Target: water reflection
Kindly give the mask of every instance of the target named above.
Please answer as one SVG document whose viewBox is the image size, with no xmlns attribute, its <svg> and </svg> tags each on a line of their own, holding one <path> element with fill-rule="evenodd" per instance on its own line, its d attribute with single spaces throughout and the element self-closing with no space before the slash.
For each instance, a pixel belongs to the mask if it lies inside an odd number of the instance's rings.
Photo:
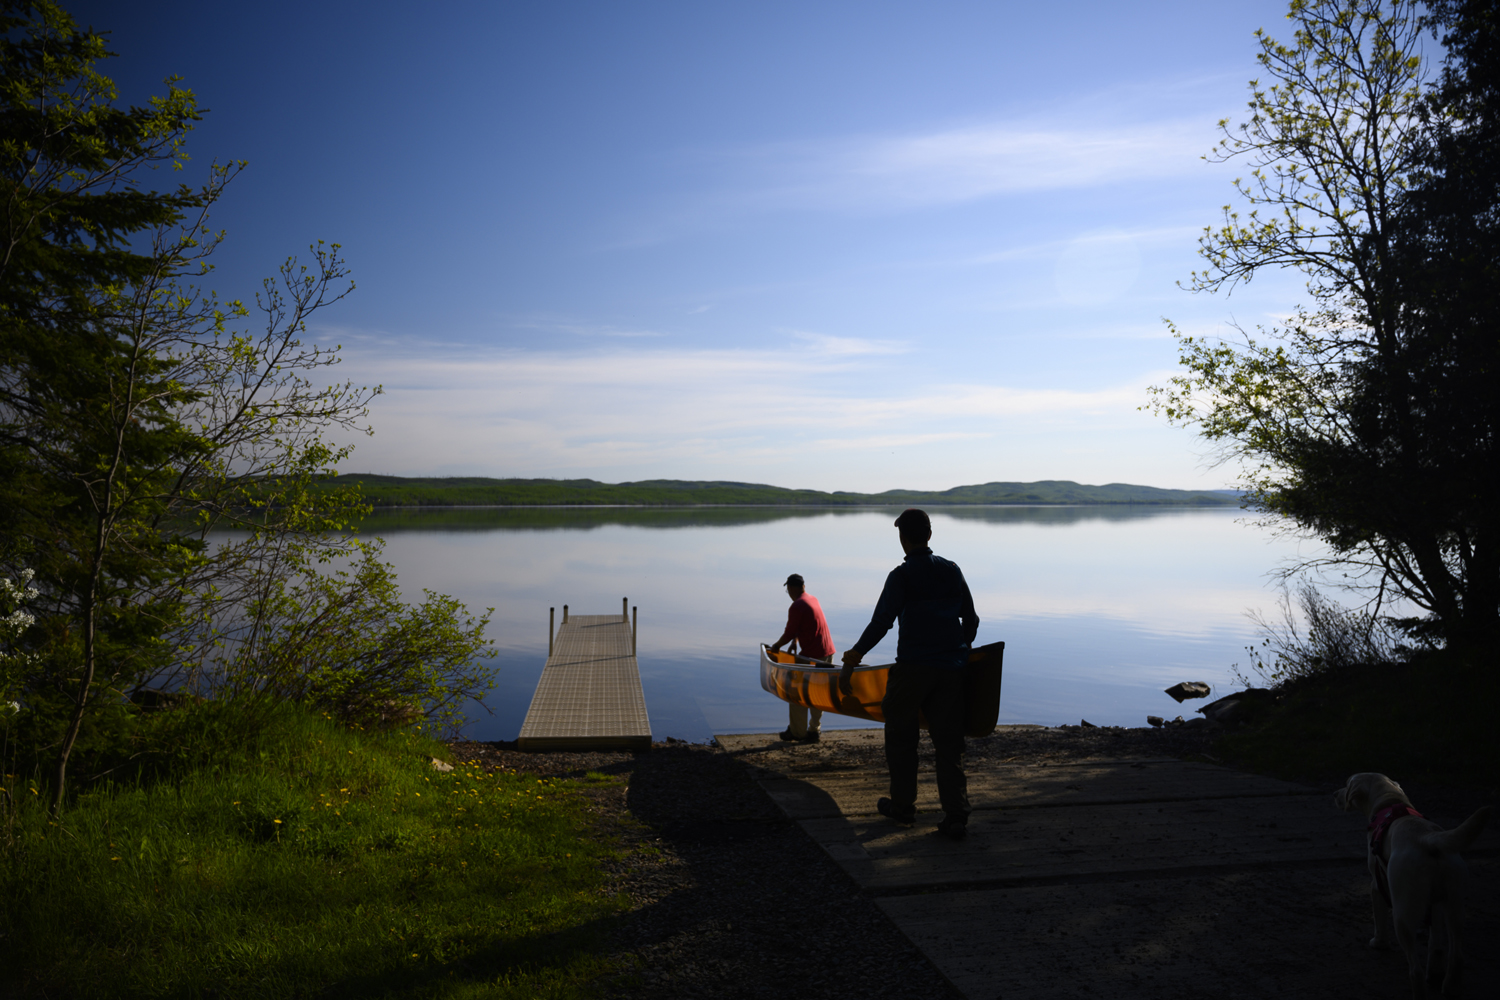
<svg viewBox="0 0 1500 1000">
<path fill-rule="evenodd" d="M 515 737 L 546 656 L 548 608 L 568 604 L 575 613 L 618 612 L 622 595 L 640 607 L 640 664 L 655 736 L 704 739 L 714 732 L 779 730 L 785 723 L 784 706 L 758 689 L 756 643 L 775 640 L 785 620 L 787 598 L 780 585 L 790 571 L 801 573 L 825 610 L 839 649 L 848 648 L 867 622 L 885 576 L 902 558 L 892 520 L 899 508 L 767 508 L 485 508 L 379 511 L 363 524 L 363 533 L 382 536 L 407 595 L 426 588 L 453 595 L 474 608 L 495 607 L 490 634 L 498 648 L 499 685 L 470 731 L 480 739 Z M 963 567 L 982 619 L 978 642 L 1007 641 L 1002 722 L 1142 724 L 1147 714 L 1174 715 L 1180 710 L 1161 690 L 1182 679 L 1224 684 L 1254 636 L 1244 610 L 1274 604 L 1266 573 L 1297 552 L 1297 542 L 1256 529 L 1252 519 L 1236 508 L 972 507 L 934 509 L 934 549 Z M 894 655 L 895 632 L 870 654 L 872 659 Z"/>
<path fill-rule="evenodd" d="M 379 535 L 407 531 L 587 531 L 611 525 L 666 530 L 763 524 L 787 520 L 866 517 L 873 513 L 886 513 L 893 519 L 903 507 L 854 507 L 800 508 L 768 507 L 616 508 L 580 507 L 378 508 L 361 523 L 362 531 Z M 1189 517 L 1205 508 L 1123 505 L 1101 506 L 958 506 L 930 509 L 934 518 L 990 523 L 1068 526 L 1087 521 L 1126 521 L 1176 515 Z"/>
</svg>

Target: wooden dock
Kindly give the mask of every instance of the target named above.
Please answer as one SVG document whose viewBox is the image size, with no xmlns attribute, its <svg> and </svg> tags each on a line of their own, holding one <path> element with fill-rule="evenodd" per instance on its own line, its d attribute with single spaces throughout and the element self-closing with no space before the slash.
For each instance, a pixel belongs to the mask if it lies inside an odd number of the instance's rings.
<svg viewBox="0 0 1500 1000">
<path fill-rule="evenodd" d="M 520 750 L 638 750 L 651 748 L 651 732 L 635 654 L 635 627 L 626 614 L 616 615 L 569 615 L 565 605 L 563 619 L 554 636 L 549 635 L 549 655 L 516 743 Z"/>
</svg>

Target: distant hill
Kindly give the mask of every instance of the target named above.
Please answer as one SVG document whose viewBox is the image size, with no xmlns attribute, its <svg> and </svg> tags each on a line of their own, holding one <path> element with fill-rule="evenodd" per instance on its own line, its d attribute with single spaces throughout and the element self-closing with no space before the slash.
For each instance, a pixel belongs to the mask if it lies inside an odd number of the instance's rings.
<svg viewBox="0 0 1500 1000">
<path fill-rule="evenodd" d="M 366 500 L 376 507 L 614 505 L 686 506 L 709 505 L 849 506 L 1128 504 L 1192 506 L 1236 506 L 1239 495 L 1216 491 L 1184 491 L 1125 484 L 1083 485 L 1069 481 L 1018 483 L 997 482 L 957 487 L 944 491 L 892 490 L 876 494 L 798 490 L 743 482 L 656 480 L 610 484 L 588 479 L 405 478 L 353 472 L 335 477 L 333 483 L 359 483 Z"/>
</svg>

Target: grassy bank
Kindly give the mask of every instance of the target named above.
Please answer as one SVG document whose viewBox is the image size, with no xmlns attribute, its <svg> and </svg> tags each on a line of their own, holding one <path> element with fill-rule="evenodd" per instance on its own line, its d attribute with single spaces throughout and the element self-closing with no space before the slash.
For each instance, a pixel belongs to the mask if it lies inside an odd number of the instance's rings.
<svg viewBox="0 0 1500 1000">
<path fill-rule="evenodd" d="M 450 774 L 434 770 L 429 758 L 445 753 L 441 745 L 413 734 L 355 732 L 299 710 L 282 710 L 249 740 L 238 733 L 224 710 L 211 705 L 171 712 L 153 723 L 149 766 L 124 783 L 94 785 L 55 822 L 42 809 L 34 783 L 9 775 L 5 783 L 14 801 L 0 831 L 3 948 L 0 994 L 23 997 L 571 997 L 602 970 L 595 952 L 619 905 L 601 893 L 600 863 L 611 850 L 590 834 L 582 782 L 541 780 L 458 765 Z"/>
<path fill-rule="evenodd" d="M 892 490 L 876 494 L 789 489 L 761 484 L 662 480 L 609 484 L 587 479 L 571 480 L 464 478 L 407 478 L 360 473 L 340 475 L 331 481 L 336 484 L 359 483 L 365 500 L 378 507 L 431 506 L 665 505 L 670 506 L 723 505 L 799 506 L 1065 504 L 1238 505 L 1236 496 L 1202 491 L 1173 490 L 1123 484 L 1092 486 L 1066 481 L 1023 483 L 994 482 L 939 491 Z"/>
<path fill-rule="evenodd" d="M 1500 746 L 1495 739 L 1495 708 L 1500 691 L 1492 657 L 1427 655 L 1406 663 L 1347 668 L 1316 674 L 1277 687 L 1273 699 L 1251 708 L 1249 720 L 1219 740 L 1215 751 L 1238 765 L 1290 778 L 1341 781 L 1351 773 L 1376 770 L 1404 781 L 1419 781 L 1500 795 Z"/>
</svg>

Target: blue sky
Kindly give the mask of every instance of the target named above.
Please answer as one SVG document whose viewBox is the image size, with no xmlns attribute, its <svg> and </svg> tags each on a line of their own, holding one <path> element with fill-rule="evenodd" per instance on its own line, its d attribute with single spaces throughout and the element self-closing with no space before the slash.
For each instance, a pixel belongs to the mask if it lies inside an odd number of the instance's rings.
<svg viewBox="0 0 1500 1000">
<path fill-rule="evenodd" d="M 939 488 L 995 480 L 1066 479 L 1192 488 L 1232 484 L 1196 436 L 1136 409 L 1174 369 L 1176 352 L 1161 317 L 1199 334 L 1273 322 L 1300 301 L 1300 277 L 1266 275 L 1229 297 L 1192 295 L 1175 286 L 1196 266 L 1196 236 L 1231 199 L 1236 166 L 1205 164 L 1218 120 L 1243 111 L 1259 26 L 1286 37 L 1285 2 L 1155 3 L 308 3 L 298 4 L 72 3 L 78 20 L 112 32 L 111 76 L 138 103 L 176 72 L 211 111 L 189 144 L 196 162 L 248 159 L 214 217 L 229 233 L 212 286 L 246 298 L 280 261 L 318 238 L 343 244 L 359 290 L 314 323 L 312 340 L 343 344 L 345 377 L 386 387 L 347 470 L 397 474 L 728 479 L 819 489 Z"/>
</svg>

